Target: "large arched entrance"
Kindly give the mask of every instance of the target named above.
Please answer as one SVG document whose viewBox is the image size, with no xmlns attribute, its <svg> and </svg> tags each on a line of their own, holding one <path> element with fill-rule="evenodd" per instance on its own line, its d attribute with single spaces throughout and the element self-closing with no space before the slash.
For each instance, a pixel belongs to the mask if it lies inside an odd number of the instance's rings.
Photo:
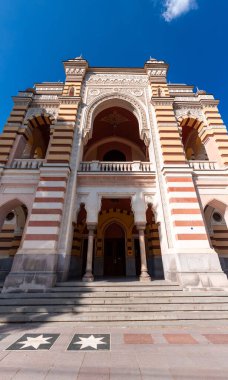
<svg viewBox="0 0 228 380">
<path fill-rule="evenodd" d="M 108 225 L 104 233 L 104 276 L 115 276 L 113 277 L 122 276 L 126 276 L 126 270 L 125 247 L 125 232 L 122 226 L 114 222 Z"/>
</svg>

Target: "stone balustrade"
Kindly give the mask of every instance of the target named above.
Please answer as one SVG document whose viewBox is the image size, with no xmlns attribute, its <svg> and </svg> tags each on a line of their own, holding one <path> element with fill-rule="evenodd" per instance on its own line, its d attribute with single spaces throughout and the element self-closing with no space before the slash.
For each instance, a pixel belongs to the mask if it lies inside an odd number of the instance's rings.
<svg viewBox="0 0 228 380">
<path fill-rule="evenodd" d="M 194 169 L 195 170 L 215 170 L 219 169 L 218 165 L 215 161 L 197 160 L 188 160 L 190 167 Z"/>
<path fill-rule="evenodd" d="M 79 171 L 82 172 L 116 172 L 120 173 L 125 172 L 150 172 L 154 171 L 152 163 L 148 162 L 135 161 L 129 162 L 108 162 L 96 161 L 93 161 L 89 162 L 81 162 L 80 164 Z"/>
<path fill-rule="evenodd" d="M 44 159 L 14 159 L 11 165 L 11 168 L 16 169 L 39 169 L 42 165 L 44 161 Z"/>
</svg>

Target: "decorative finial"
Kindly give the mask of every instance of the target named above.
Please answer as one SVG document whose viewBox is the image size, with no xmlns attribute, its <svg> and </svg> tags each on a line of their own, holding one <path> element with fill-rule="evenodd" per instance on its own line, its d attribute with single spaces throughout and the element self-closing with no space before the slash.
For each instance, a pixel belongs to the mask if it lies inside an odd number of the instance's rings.
<svg viewBox="0 0 228 380">
<path fill-rule="evenodd" d="M 75 57 L 75 60 L 82 60 L 83 59 L 82 54 L 81 52 L 80 56 Z"/>
</svg>

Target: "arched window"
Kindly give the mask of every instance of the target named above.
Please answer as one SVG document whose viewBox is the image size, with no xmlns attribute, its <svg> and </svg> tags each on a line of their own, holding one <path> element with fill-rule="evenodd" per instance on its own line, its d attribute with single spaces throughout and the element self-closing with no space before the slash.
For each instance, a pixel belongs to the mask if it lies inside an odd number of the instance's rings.
<svg viewBox="0 0 228 380">
<path fill-rule="evenodd" d="M 70 87 L 69 92 L 69 96 L 74 96 L 74 87 Z"/>
</svg>

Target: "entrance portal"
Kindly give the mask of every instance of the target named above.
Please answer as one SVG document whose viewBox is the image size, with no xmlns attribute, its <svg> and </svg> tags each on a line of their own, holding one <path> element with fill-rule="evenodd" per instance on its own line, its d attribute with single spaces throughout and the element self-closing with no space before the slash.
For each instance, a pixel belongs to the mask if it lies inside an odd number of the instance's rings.
<svg viewBox="0 0 228 380">
<path fill-rule="evenodd" d="M 111 223 L 113 224 L 109 225 L 105 232 L 104 239 L 104 276 L 126 276 L 126 270 L 125 247 L 125 235 L 124 231 L 121 226 L 116 223 Z"/>
</svg>

